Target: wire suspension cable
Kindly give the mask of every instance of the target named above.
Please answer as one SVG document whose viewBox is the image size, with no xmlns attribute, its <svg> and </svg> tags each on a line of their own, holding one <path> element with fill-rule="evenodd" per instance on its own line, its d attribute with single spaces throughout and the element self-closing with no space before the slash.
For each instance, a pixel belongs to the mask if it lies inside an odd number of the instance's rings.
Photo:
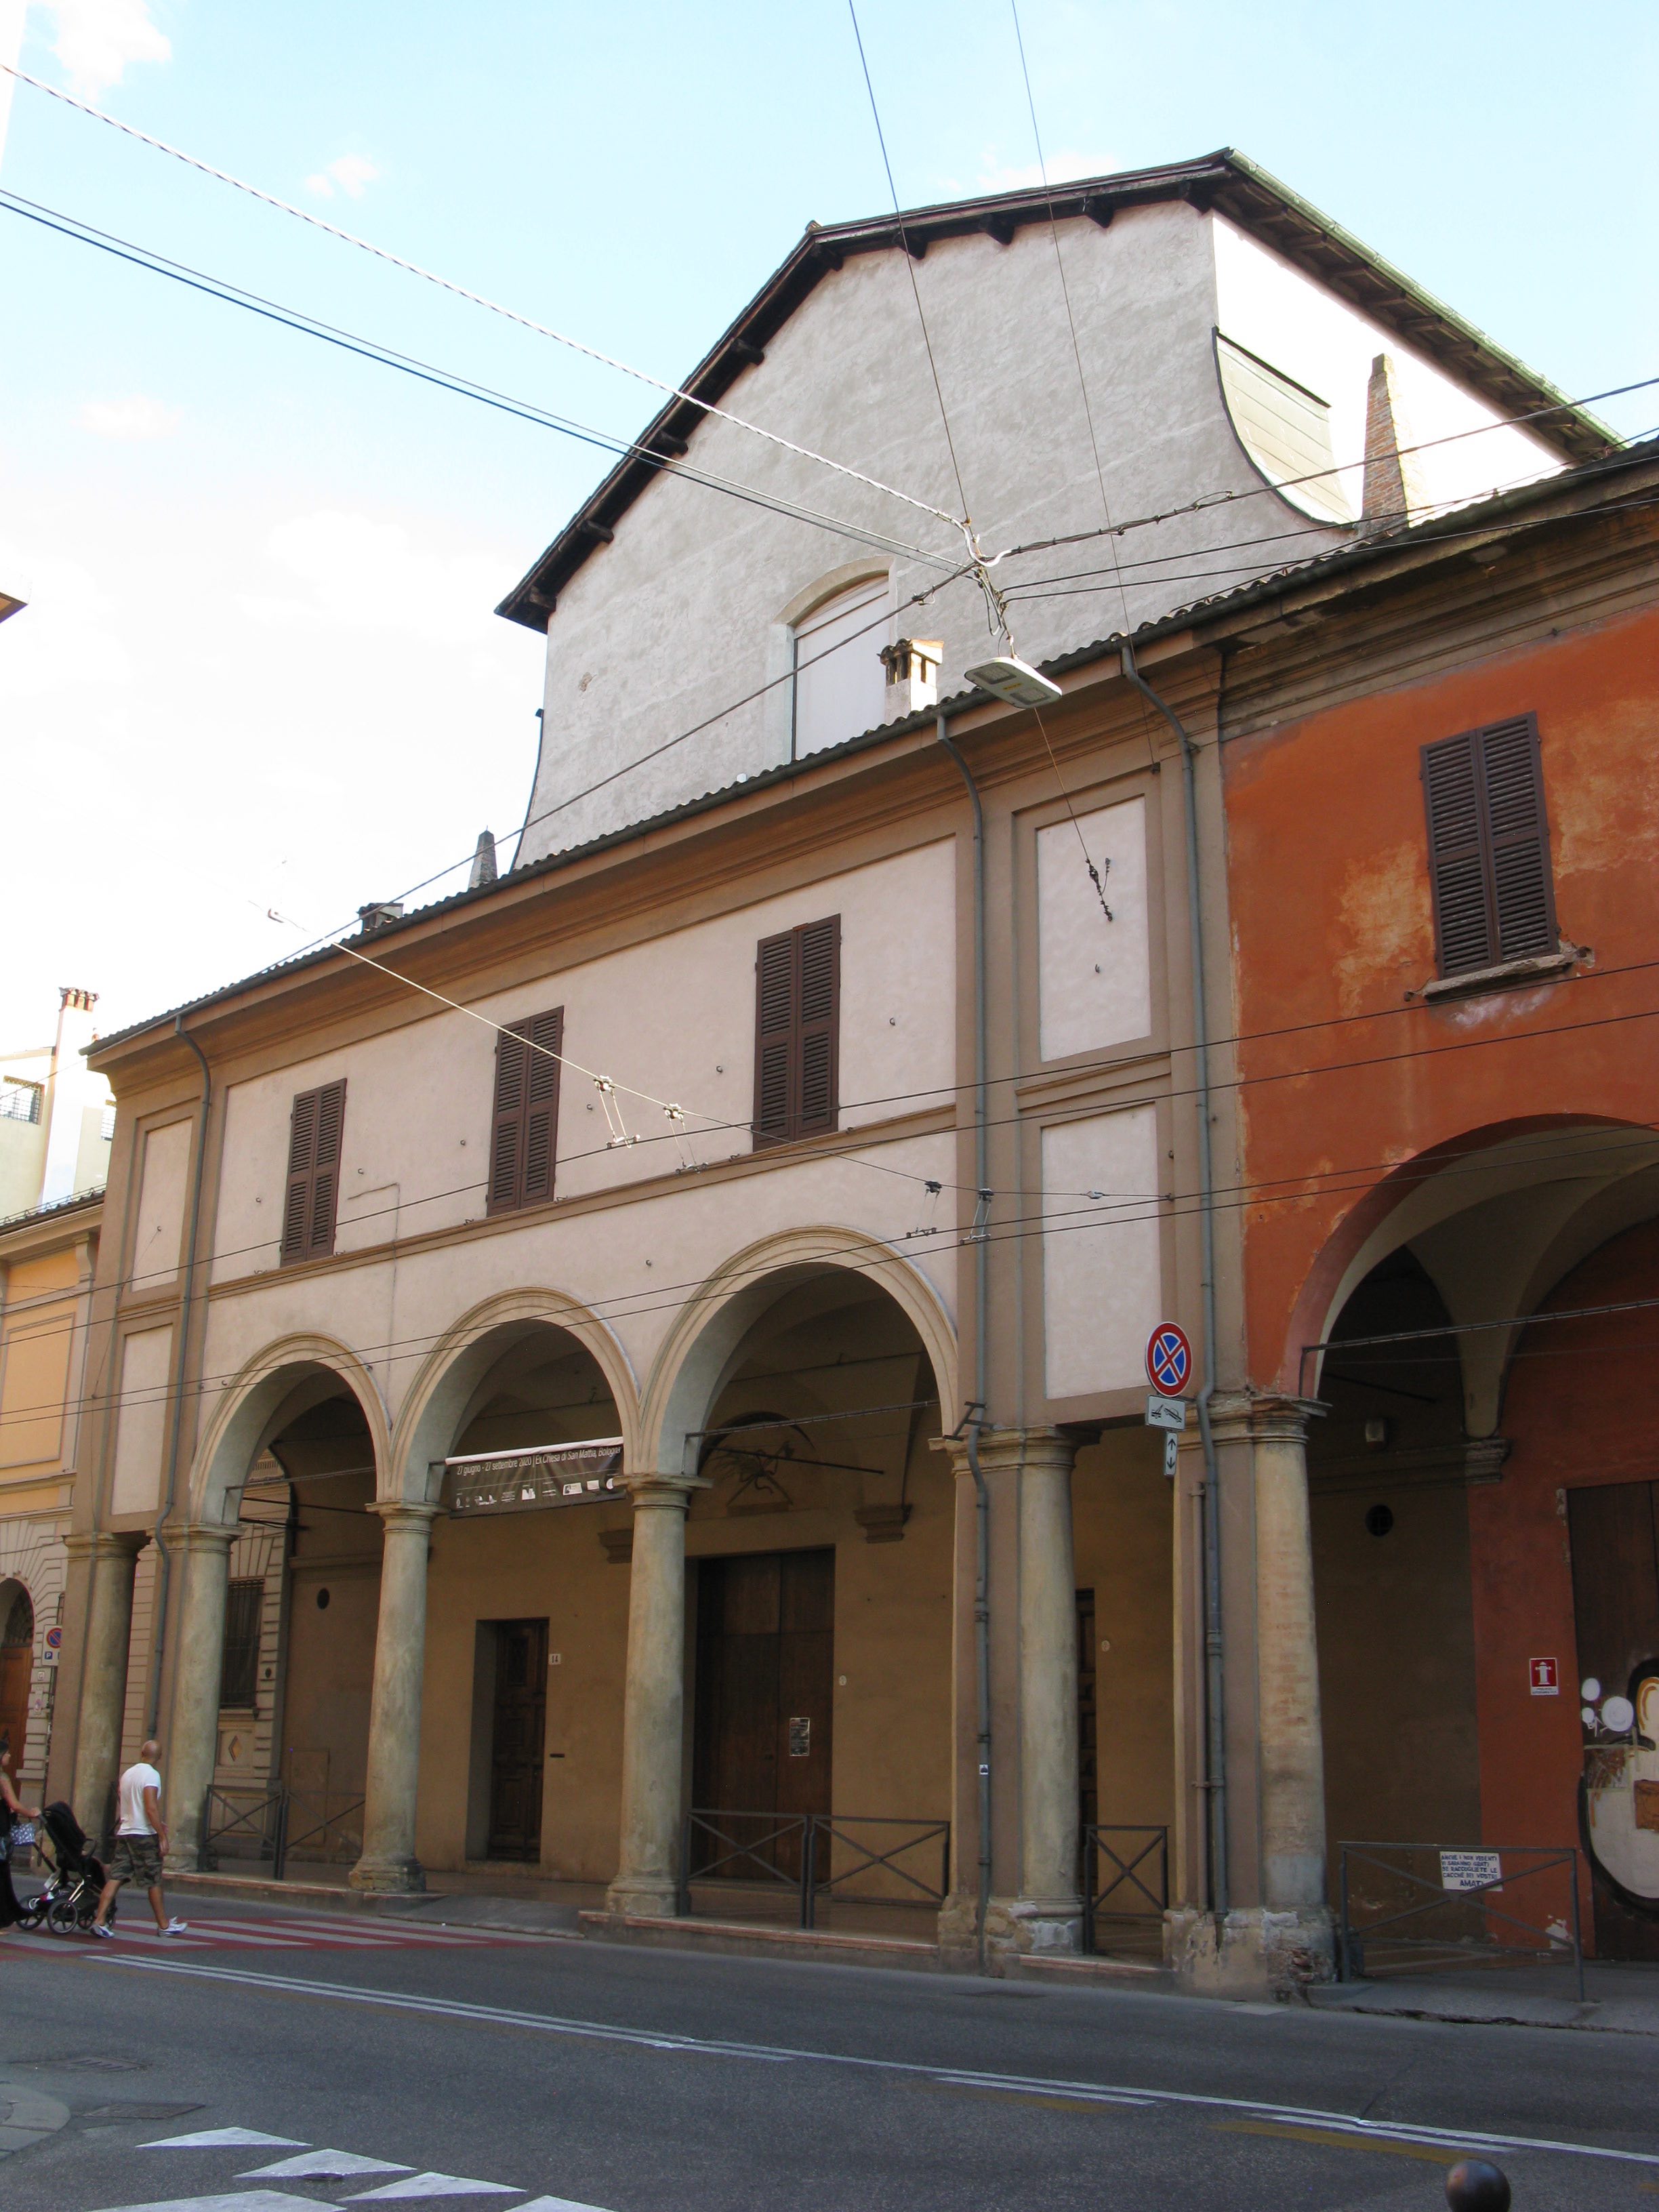
<svg viewBox="0 0 1659 2212">
<path fill-rule="evenodd" d="M 279 198 L 12 65 L 1 64 L 18 81 L 201 173 L 339 240 L 597 362 L 752 434 L 781 448 L 901 501 L 959 531 L 962 519 L 763 428 L 689 391 L 656 377 L 574 337 L 431 270 Z"/>
</svg>

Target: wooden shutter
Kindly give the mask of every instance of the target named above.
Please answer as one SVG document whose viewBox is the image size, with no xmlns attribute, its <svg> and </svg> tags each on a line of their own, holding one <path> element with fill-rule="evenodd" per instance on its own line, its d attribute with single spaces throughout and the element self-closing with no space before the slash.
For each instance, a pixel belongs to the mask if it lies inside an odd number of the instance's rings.
<svg viewBox="0 0 1659 2212">
<path fill-rule="evenodd" d="M 753 1136 L 757 1147 L 835 1128 L 838 1118 L 839 917 L 831 917 L 761 940 L 757 957 L 757 1042 Z"/>
<path fill-rule="evenodd" d="M 295 1097 L 291 1115 L 290 1143 L 280 1252 L 282 1261 L 291 1261 L 331 1254 L 335 1231 L 346 1082 L 343 1079 Z"/>
<path fill-rule="evenodd" d="M 799 1035 L 797 1123 L 793 1133 L 802 1137 L 835 1128 L 837 1118 L 837 1080 L 839 988 L 839 917 L 833 917 L 796 930 Z"/>
<path fill-rule="evenodd" d="M 513 1025 L 498 1036 L 488 1211 L 505 1211 L 553 1195 L 560 1073 L 562 1038 L 562 1008 L 544 1012 Z"/>
<path fill-rule="evenodd" d="M 1449 975 L 1556 950 L 1557 939 L 1536 723 L 1528 715 L 1424 746 L 1421 756 L 1440 972 Z"/>
<path fill-rule="evenodd" d="M 795 1110 L 794 1064 L 798 1054 L 793 931 L 761 940 L 757 951 L 757 1052 L 753 1134 L 756 1146 L 785 1141 L 792 1135 Z"/>
</svg>

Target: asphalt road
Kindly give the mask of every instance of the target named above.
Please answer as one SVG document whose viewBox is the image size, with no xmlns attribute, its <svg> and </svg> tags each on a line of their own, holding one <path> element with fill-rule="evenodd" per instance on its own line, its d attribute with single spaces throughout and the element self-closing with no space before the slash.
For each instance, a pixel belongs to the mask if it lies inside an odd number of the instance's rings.
<svg viewBox="0 0 1659 2212">
<path fill-rule="evenodd" d="M 1509 2172 L 1518 2212 L 1637 2212 L 1659 2197 L 1659 2047 L 1651 2038 L 1437 2024 L 874 1971 L 721 1960 L 267 1910 L 205 1909 L 189 1899 L 190 1942 L 160 1942 L 129 1914 L 120 1942 L 0 1937 L 0 2099 L 16 2098 L 0 2173 L 4 2212 L 93 2212 L 143 2204 L 189 2212 L 293 2212 L 307 2204 L 499 2203 L 505 2212 L 1072 2212 L 1159 2208 L 1442 2208 L 1444 2169 L 1462 2150 L 1485 2152 Z M 228 2129 L 267 2139 L 204 2143 L 179 2139 Z M 301 2159 L 312 2171 L 259 2172 Z"/>
</svg>

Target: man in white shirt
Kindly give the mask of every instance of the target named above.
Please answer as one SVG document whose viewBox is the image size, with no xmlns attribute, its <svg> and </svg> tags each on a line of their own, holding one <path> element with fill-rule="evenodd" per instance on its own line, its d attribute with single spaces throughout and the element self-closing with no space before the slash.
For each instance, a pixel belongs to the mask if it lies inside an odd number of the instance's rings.
<svg viewBox="0 0 1659 2212">
<path fill-rule="evenodd" d="M 142 1745 L 139 1759 L 119 1777 L 117 1835 L 107 1880 L 91 1930 L 96 1936 L 111 1936 L 106 1920 L 119 1887 L 128 1881 L 140 1882 L 146 1889 L 159 1936 L 184 1933 L 188 1923 L 167 1917 L 163 1899 L 161 1859 L 168 1841 L 160 1808 L 161 1778 L 155 1764 L 161 1747 L 154 1739 Z"/>
</svg>

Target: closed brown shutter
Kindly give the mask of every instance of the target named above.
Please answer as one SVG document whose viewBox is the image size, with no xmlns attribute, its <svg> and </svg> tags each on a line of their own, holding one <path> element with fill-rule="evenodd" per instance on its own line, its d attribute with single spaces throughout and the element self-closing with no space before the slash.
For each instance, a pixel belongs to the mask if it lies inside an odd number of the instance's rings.
<svg viewBox="0 0 1659 2212">
<path fill-rule="evenodd" d="M 757 1147 L 835 1128 L 838 1118 L 839 917 L 830 917 L 762 940 L 757 949 L 756 1077 L 753 1136 Z"/>
<path fill-rule="evenodd" d="M 799 1070 L 796 1134 L 805 1136 L 834 1128 L 836 1123 L 839 993 L 839 917 L 804 926 L 796 932 L 799 984 Z"/>
<path fill-rule="evenodd" d="M 1535 721 L 1527 715 L 1424 746 L 1421 751 L 1439 969 L 1443 976 L 1475 970 L 1505 961 L 1555 951 L 1557 939 L 1540 763 Z"/>
<path fill-rule="evenodd" d="M 753 1134 L 756 1146 L 787 1140 L 793 1133 L 797 1029 L 794 978 L 794 933 L 792 930 L 761 941 L 757 951 L 757 1052 Z"/>
<path fill-rule="evenodd" d="M 295 1096 L 291 1113 L 290 1141 L 280 1255 L 283 1261 L 291 1261 L 331 1254 L 335 1231 L 346 1083 L 343 1080 Z"/>
<path fill-rule="evenodd" d="M 544 1012 L 513 1025 L 498 1036 L 488 1210 L 494 1213 L 552 1196 L 554 1182 L 560 1072 L 562 1039 L 562 1008 Z"/>
</svg>

